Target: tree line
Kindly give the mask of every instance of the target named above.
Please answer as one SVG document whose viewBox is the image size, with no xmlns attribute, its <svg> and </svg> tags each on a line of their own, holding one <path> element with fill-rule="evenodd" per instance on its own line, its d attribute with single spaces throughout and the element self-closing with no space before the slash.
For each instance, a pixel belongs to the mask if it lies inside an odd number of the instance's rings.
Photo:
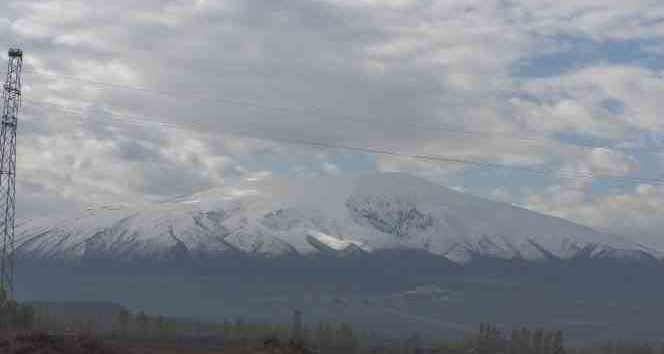
<svg viewBox="0 0 664 354">
<path fill-rule="evenodd" d="M 24 304 L 20 304 L 17 302 L 8 298 L 4 290 L 0 288 L 0 329 L 5 330 L 11 329 L 26 330 L 33 328 L 35 319 L 35 312 L 33 308 Z"/>
<path fill-rule="evenodd" d="M 34 308 L 8 300 L 0 294 L 0 323 L 3 329 L 48 331 L 53 332 L 71 331 L 85 333 L 108 339 L 159 343 L 186 338 L 193 339 L 192 343 L 203 343 L 203 339 L 211 340 L 216 345 L 232 344 L 271 345 L 294 342 L 310 349 L 312 353 L 329 354 L 343 353 L 354 354 L 415 354 L 438 353 L 465 354 L 664 354 L 664 346 L 646 343 L 631 343 L 623 341 L 612 341 L 596 345 L 577 346 L 565 345 L 563 331 L 525 328 L 504 331 L 491 323 L 481 323 L 478 329 L 457 340 L 442 340 L 435 343 L 425 343 L 419 335 L 412 334 L 398 338 L 388 334 L 356 329 L 348 323 L 317 322 L 312 324 L 257 321 L 239 318 L 216 321 L 178 318 L 141 312 L 133 313 L 124 308 L 116 313 L 109 315 L 77 315 L 53 314 L 43 308 Z"/>
</svg>

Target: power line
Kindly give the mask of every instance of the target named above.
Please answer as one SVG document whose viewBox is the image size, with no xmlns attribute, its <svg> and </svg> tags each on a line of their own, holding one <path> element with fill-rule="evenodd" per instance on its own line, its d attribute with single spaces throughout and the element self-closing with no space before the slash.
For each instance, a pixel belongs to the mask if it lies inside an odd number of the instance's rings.
<svg viewBox="0 0 664 354">
<path fill-rule="evenodd" d="M 619 176 L 604 174 L 575 172 L 569 171 L 560 171 L 544 168 L 540 169 L 467 159 L 435 155 L 409 154 L 391 150 L 344 145 L 298 139 L 277 137 L 259 138 L 258 139 L 291 144 L 310 146 L 329 149 L 406 158 L 417 160 L 461 164 L 490 169 L 502 169 L 557 176 L 567 178 L 587 178 L 601 180 L 623 181 L 656 185 L 664 185 L 664 179 Z M 145 117 L 138 118 L 133 116 L 98 111 L 96 116 L 105 115 L 110 117 L 109 121 L 118 121 L 141 125 L 154 124 L 169 128 L 196 132 L 208 134 L 219 135 L 219 133 L 212 132 L 207 128 L 181 124 L 163 122 Z M 71 115 L 84 117 L 89 116 L 89 112 L 55 104 L 49 104 L 50 107 Z M 25 102 L 33 102 L 31 99 Z"/>
<path fill-rule="evenodd" d="M 184 97 L 200 99 L 210 99 L 215 102 L 226 105 L 233 105 L 273 111 L 285 114 L 300 114 L 321 113 L 317 110 L 305 110 L 294 108 L 270 105 L 262 104 L 248 101 L 228 99 L 214 97 L 210 94 L 206 92 L 190 92 L 186 93 L 178 91 L 158 90 L 148 88 L 126 85 L 112 83 L 102 82 L 64 75 L 48 73 L 38 73 L 34 71 L 26 71 L 38 75 L 56 77 L 66 80 L 73 81 L 96 86 L 105 87 L 121 90 L 128 90 L 163 96 L 183 98 Z"/>
<path fill-rule="evenodd" d="M 89 80 L 71 76 L 46 73 L 39 73 L 32 71 L 35 75 L 49 76 L 96 86 L 122 90 L 128 90 L 169 97 L 203 99 L 209 100 L 224 105 L 233 105 L 269 111 L 282 114 L 326 116 L 362 124 L 369 124 L 373 121 L 381 124 L 392 123 L 396 126 L 403 125 L 414 129 L 428 131 L 437 131 L 449 134 L 494 138 L 521 141 L 526 143 L 547 144 L 554 144 L 584 148 L 599 148 L 622 152 L 654 154 L 664 154 L 664 149 L 656 148 L 623 148 L 610 145 L 563 141 L 544 137 L 529 137 L 464 129 L 441 125 L 428 125 L 413 123 L 397 123 L 381 120 L 376 117 L 361 117 L 330 112 L 326 112 L 318 109 L 302 109 L 264 104 L 249 101 L 229 99 L 214 97 L 209 93 L 199 92 L 192 92 L 186 93 L 177 91 L 157 90 L 148 88 Z"/>
</svg>

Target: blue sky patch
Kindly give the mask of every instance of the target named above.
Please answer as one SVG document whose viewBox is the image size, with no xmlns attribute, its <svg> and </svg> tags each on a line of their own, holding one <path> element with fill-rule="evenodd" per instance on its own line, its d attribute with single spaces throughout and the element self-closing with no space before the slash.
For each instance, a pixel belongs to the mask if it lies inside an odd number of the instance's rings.
<svg viewBox="0 0 664 354">
<path fill-rule="evenodd" d="M 517 77 L 545 78 L 553 77 L 589 66 L 599 62 L 604 62 L 612 64 L 629 65 L 658 69 L 664 68 L 664 61 L 661 56 L 653 53 L 650 49 L 657 46 L 664 47 L 664 43 L 655 39 L 648 39 L 617 41 L 607 41 L 599 42 L 583 37 L 560 36 L 556 39 L 561 45 L 561 50 L 554 52 L 523 59 L 512 67 L 512 72 Z"/>
</svg>

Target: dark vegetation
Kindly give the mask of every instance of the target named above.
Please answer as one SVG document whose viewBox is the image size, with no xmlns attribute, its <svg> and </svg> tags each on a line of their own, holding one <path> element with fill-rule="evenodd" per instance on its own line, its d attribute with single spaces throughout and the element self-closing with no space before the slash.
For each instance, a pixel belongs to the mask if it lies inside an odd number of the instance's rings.
<svg viewBox="0 0 664 354">
<path fill-rule="evenodd" d="M 416 252 L 380 252 L 366 258 L 339 259 L 331 257 L 311 259 L 250 259 L 240 255 L 204 264 L 177 263 L 152 265 L 139 262 L 127 265 L 88 260 L 81 264 L 58 264 L 38 265 L 25 261 L 18 270 L 18 279 L 31 279 L 18 285 L 17 294 L 35 298 L 112 300 L 149 313 L 183 317 L 189 315 L 203 317 L 219 322 L 240 317 L 254 321 L 288 322 L 292 308 L 308 309 L 307 319 L 312 323 L 322 322 L 348 323 L 358 330 L 372 329 L 383 332 L 402 333 L 407 330 L 420 333 L 425 337 L 456 338 L 471 325 L 484 321 L 496 323 L 503 328 L 559 328 L 565 331 L 568 343 L 605 342 L 611 338 L 622 337 L 635 341 L 653 341 L 664 337 L 663 317 L 664 283 L 658 282 L 664 270 L 663 265 L 644 263 L 622 263 L 616 260 L 576 259 L 568 261 L 528 262 L 517 260 L 477 259 L 465 266 L 456 265 L 438 257 Z M 418 287 L 432 285 L 442 290 L 438 293 L 400 296 Z M 434 321 L 462 324 L 465 329 L 446 328 Z M 420 322 L 396 313 L 428 318 Z M 72 311 L 49 309 L 51 315 Z"/>
<path fill-rule="evenodd" d="M 470 332 L 455 340 L 436 340 L 424 339 L 415 333 L 397 337 L 369 331 L 356 330 L 351 325 L 319 322 L 308 326 L 295 315 L 293 323 L 272 323 L 253 321 L 240 318 L 217 322 L 178 318 L 142 313 L 132 313 L 122 307 L 118 312 L 89 315 L 81 314 L 49 313 L 48 306 L 34 307 L 6 302 L 2 312 L 3 331 L 0 340 L 0 353 L 24 354 L 33 353 L 111 354 L 120 353 L 147 353 L 159 354 L 182 353 L 210 353 L 321 354 L 417 354 L 434 353 L 469 354 L 664 354 L 664 345 L 659 344 L 618 341 L 578 346 L 566 345 L 563 331 L 522 328 L 504 332 L 495 325 L 484 323 L 480 325 L 479 330 Z"/>
<path fill-rule="evenodd" d="M 0 353 L 7 354 L 114 354 L 120 352 L 103 344 L 101 340 L 92 336 L 79 334 L 50 334 L 45 332 L 35 331 L 4 331 L 0 337 Z"/>
<path fill-rule="evenodd" d="M 116 299 L 122 303 L 151 313 L 131 313 L 118 304 L 97 310 L 98 304 L 90 303 L 88 310 L 74 309 L 68 305 L 33 302 L 29 308 L 15 303 L 1 311 L 13 328 L 35 330 L 55 335 L 70 332 L 101 339 L 104 343 L 125 348 L 160 348 L 156 353 L 225 353 L 232 348 L 257 348 L 254 352 L 275 353 L 305 350 L 321 353 L 420 353 L 589 354 L 664 354 L 662 326 L 664 287 L 659 281 L 663 269 L 661 264 L 622 263 L 610 260 L 584 259 L 530 263 L 518 260 L 479 259 L 463 267 L 420 253 L 394 254 L 385 252 L 369 258 L 358 257 L 341 261 L 337 258 L 262 260 L 229 257 L 234 262 L 191 265 L 185 261 L 171 266 L 142 264 L 108 266 L 94 261 L 77 265 L 52 264 L 49 268 L 22 266 L 22 276 L 36 281 L 26 282 L 31 288 L 19 289 L 20 294 L 37 294 L 44 298 L 67 298 Z M 501 331 L 494 326 L 484 325 L 477 331 L 464 336 L 462 330 L 449 330 L 426 322 L 421 326 L 384 312 L 384 308 L 464 324 L 488 320 L 500 323 Z M 309 312 L 298 341 L 293 341 L 293 327 L 289 319 L 291 308 L 306 308 Z M 440 294 L 391 297 L 422 285 L 435 285 L 443 290 Z M 206 320 L 185 318 L 185 312 L 207 315 Z M 170 351 L 177 347 L 187 347 L 188 351 Z M 321 293 L 331 299 L 316 299 Z M 555 331 L 538 330 L 555 326 Z M 390 321 L 402 327 L 388 327 Z"/>
</svg>

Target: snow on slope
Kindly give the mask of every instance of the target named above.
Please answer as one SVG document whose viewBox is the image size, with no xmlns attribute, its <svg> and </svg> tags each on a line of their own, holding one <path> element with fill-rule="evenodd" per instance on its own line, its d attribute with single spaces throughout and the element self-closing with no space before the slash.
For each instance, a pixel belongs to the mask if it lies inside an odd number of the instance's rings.
<svg viewBox="0 0 664 354">
<path fill-rule="evenodd" d="M 88 210 L 74 217 L 28 220 L 17 225 L 16 238 L 19 252 L 28 257 L 76 259 L 82 257 L 101 255 L 117 258 L 192 256 L 222 256 L 228 252 L 241 252 L 263 257 L 277 257 L 296 254 L 313 255 L 321 253 L 364 254 L 386 249 L 411 249 L 422 250 L 459 262 L 467 262 L 477 255 L 505 258 L 519 257 L 530 260 L 541 260 L 579 256 L 630 259 L 647 259 L 658 253 L 643 246 L 560 219 L 539 214 L 507 204 L 486 200 L 455 191 L 418 178 L 403 174 L 356 173 L 336 176 L 289 179 L 272 179 L 208 191 L 162 203 L 134 208 L 127 206 L 112 206 Z"/>
</svg>

